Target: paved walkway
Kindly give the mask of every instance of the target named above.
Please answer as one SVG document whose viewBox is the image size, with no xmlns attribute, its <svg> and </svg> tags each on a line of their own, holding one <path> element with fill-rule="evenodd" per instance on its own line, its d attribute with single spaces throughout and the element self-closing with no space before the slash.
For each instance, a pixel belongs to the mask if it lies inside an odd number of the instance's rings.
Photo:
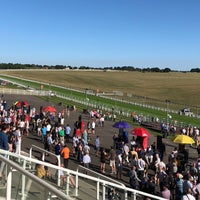
<svg viewBox="0 0 200 200">
<path fill-rule="evenodd" d="M 96 133 L 91 136 L 91 140 L 89 144 L 91 148 L 91 157 L 92 161 L 91 168 L 92 169 L 100 173 L 100 158 L 95 156 L 94 147 L 93 147 L 96 136 L 99 135 L 102 147 L 109 149 L 112 144 L 112 137 L 115 131 L 119 131 L 117 129 L 112 127 L 113 123 L 112 121 L 105 121 L 105 127 L 96 127 Z M 51 105 L 51 103 L 37 98 L 38 97 L 28 96 L 6 95 L 3 97 L 7 102 L 10 107 L 14 102 L 19 101 L 26 101 L 30 103 L 31 108 L 35 107 L 38 112 L 40 107 L 40 106 L 44 106 Z M 22 150 L 28 153 L 31 145 L 33 144 L 42 148 L 43 148 L 43 144 L 41 143 L 39 138 L 36 133 L 31 133 L 27 136 L 23 136 L 22 141 Z M 74 122 L 77 121 L 80 114 L 82 115 L 82 118 L 86 123 L 90 117 L 86 114 L 72 111 L 69 118 L 65 118 L 65 124 L 69 124 L 73 128 Z M 167 139 L 163 139 L 163 142 L 166 146 L 166 154 L 164 157 L 164 161 L 167 161 L 168 156 L 172 149 L 177 145 L 171 141 Z M 128 175 L 129 167 L 124 167 L 123 174 L 121 182 L 129 187 L 129 179 Z M 197 158 L 197 154 L 196 150 L 187 145 L 189 152 L 189 160 L 193 160 Z M 69 163 L 69 168 L 75 170 L 79 164 L 75 158 L 71 156 Z M 109 177 L 116 178 L 115 175 L 110 175 L 110 168 L 108 162 L 106 165 L 106 175 Z M 152 135 L 149 138 L 149 144 L 152 144 L 153 142 L 157 142 L 157 137 Z M 56 163 L 56 160 L 50 156 L 45 158 L 47 162 Z M 34 151 L 34 157 L 40 158 L 41 154 L 37 151 Z M 57 111 L 60 111 L 65 107 L 56 105 L 55 104 Z M 136 124 L 131 124 L 131 128 L 127 130 L 128 132 L 137 126 Z M 132 137 L 129 133 L 129 142 Z M 69 145 L 71 148 L 72 142 L 71 144 L 71 140 Z"/>
</svg>

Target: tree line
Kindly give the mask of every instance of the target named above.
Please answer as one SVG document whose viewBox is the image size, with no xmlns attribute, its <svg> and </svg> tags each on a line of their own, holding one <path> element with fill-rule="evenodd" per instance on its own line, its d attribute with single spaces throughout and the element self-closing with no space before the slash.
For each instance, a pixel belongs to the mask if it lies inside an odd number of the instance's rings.
<svg viewBox="0 0 200 200">
<path fill-rule="evenodd" d="M 70 69 L 74 70 L 78 69 L 83 70 L 101 70 L 108 71 L 106 70 L 130 71 L 149 72 L 165 72 L 163 73 L 175 71 L 168 68 L 161 69 L 157 67 L 149 68 L 139 68 L 132 66 L 126 66 L 104 67 L 105 68 L 99 67 L 80 66 L 79 67 L 75 66 L 57 65 L 47 65 L 29 64 L 11 63 L 0 63 L 0 69 L 56 69 Z M 200 72 L 200 68 L 194 68 L 189 71 L 190 72 Z"/>
</svg>

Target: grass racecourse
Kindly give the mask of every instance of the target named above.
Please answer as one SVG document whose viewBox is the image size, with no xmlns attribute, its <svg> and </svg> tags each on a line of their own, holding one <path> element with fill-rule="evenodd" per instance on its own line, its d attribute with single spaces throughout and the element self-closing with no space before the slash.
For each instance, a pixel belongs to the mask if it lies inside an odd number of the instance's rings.
<svg viewBox="0 0 200 200">
<path fill-rule="evenodd" d="M 185 107 L 190 107 L 193 113 L 200 115 L 200 109 L 199 105 L 200 99 L 200 73 L 185 73 L 181 72 L 159 73 L 145 72 L 147 73 L 139 72 L 114 71 L 74 70 L 17 70 L 13 71 L 7 70 L 1 70 L 1 75 L 5 74 L 37 81 L 46 83 L 50 84 L 54 84 L 70 88 L 82 90 L 86 90 L 86 88 L 95 92 L 98 90 L 99 92 L 110 93 L 118 98 L 125 99 L 136 102 L 139 102 L 155 106 L 166 107 L 166 100 L 171 101 L 168 104 L 169 109 L 174 109 L 178 110 Z M 123 93 L 123 95 L 118 95 L 119 93 Z"/>
</svg>

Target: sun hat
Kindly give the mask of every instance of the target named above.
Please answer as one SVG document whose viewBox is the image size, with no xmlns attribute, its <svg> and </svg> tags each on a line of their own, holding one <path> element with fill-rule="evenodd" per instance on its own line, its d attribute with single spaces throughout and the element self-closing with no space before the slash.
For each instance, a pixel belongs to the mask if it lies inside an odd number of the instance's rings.
<svg viewBox="0 0 200 200">
<path fill-rule="evenodd" d="M 183 177 L 183 175 L 179 173 L 178 172 L 177 177 L 180 179 L 184 178 Z"/>
</svg>

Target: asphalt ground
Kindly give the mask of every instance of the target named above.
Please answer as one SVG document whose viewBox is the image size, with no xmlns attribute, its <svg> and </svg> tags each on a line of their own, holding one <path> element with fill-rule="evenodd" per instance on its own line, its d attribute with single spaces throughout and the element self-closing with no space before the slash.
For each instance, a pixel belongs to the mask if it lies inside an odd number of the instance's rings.
<svg viewBox="0 0 200 200">
<path fill-rule="evenodd" d="M 92 162 L 91 161 L 90 169 L 94 170 L 100 173 L 100 158 L 95 156 L 94 141 L 97 135 L 100 137 L 101 148 L 102 147 L 109 149 L 113 143 L 112 138 L 115 132 L 118 132 L 118 129 L 112 127 L 114 121 L 105 121 L 104 127 L 99 127 L 101 126 L 96 127 L 95 134 L 91 134 L 91 141 L 89 141 L 89 145 L 91 149 L 90 154 Z M 17 101 L 27 101 L 30 105 L 31 108 L 35 107 L 37 112 L 39 112 L 41 106 L 53 105 L 57 108 L 57 113 L 66 108 L 61 105 L 55 105 L 48 101 L 42 100 L 39 98 L 33 96 L 15 95 L 8 95 L 3 95 L 2 99 L 7 101 L 9 107 L 13 105 Z M 22 151 L 29 153 L 30 148 L 32 144 L 33 144 L 39 147 L 44 148 L 44 146 L 39 137 L 38 137 L 36 132 L 30 132 L 28 136 L 24 135 L 22 137 Z M 81 112 L 75 111 L 70 111 L 70 115 L 68 118 L 65 114 L 65 124 L 69 124 L 73 131 L 74 124 L 78 119 L 81 114 L 82 120 L 87 123 L 89 119 L 89 115 Z M 164 155 L 164 160 L 166 163 L 170 152 L 178 145 L 167 139 L 162 139 L 162 141 L 166 147 L 166 152 Z M 122 180 L 117 180 L 129 187 L 129 178 L 128 174 L 130 167 L 125 165 L 123 169 Z M 79 164 L 75 156 L 74 158 L 71 152 L 69 163 L 69 169 L 76 170 Z M 196 149 L 189 146 L 186 146 L 189 152 L 189 160 L 191 161 L 195 160 L 198 156 Z M 106 163 L 106 171 L 105 175 L 111 178 L 116 179 L 116 175 L 110 173 L 110 167 L 108 161 Z M 51 156 L 45 157 L 45 161 L 49 162 L 56 165 L 56 160 Z M 157 142 L 157 137 L 153 135 L 148 138 L 148 144 L 152 144 L 153 142 Z M 129 132 L 129 141 L 131 140 L 132 136 L 129 131 L 137 126 L 137 125 L 133 123 L 130 128 L 125 131 Z M 41 152 L 37 151 L 33 151 L 33 155 L 40 160 Z M 72 141 L 71 139 L 68 145 L 71 150 L 72 145 Z M 151 169 L 148 173 L 154 173 Z"/>
</svg>

